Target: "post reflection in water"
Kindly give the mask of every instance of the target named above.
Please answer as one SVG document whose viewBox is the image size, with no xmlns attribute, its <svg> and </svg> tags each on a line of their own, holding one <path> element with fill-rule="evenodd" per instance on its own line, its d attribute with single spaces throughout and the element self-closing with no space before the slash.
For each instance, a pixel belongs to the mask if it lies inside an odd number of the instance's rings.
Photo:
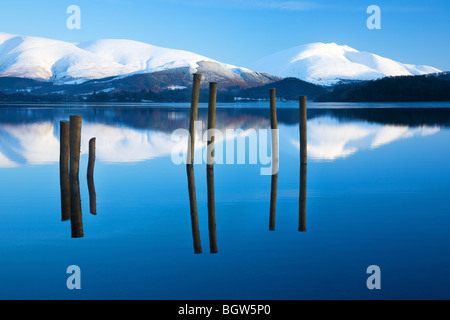
<svg viewBox="0 0 450 320">
<path fill-rule="evenodd" d="M 300 169 L 300 179 L 299 212 L 299 222 L 298 231 L 306 231 L 306 201 L 307 179 L 307 165 L 305 164 L 301 164 Z"/>
<path fill-rule="evenodd" d="M 207 198 L 208 214 L 208 223 L 210 247 L 210 253 L 218 253 L 217 242 L 216 228 L 215 205 L 214 178 L 214 151 L 215 133 L 214 135 L 215 127 L 216 101 L 217 91 L 217 83 L 211 81 L 210 86 L 208 112 L 208 128 L 207 135 L 208 133 L 207 158 L 207 192 L 208 200 Z"/>
<path fill-rule="evenodd" d="M 89 142 L 89 156 L 87 174 L 87 178 L 89 194 L 90 212 L 90 213 L 95 215 L 97 214 L 96 203 L 96 194 L 94 180 L 94 176 L 95 156 L 95 152 L 96 138 L 92 138 Z"/>
<path fill-rule="evenodd" d="M 81 204 L 81 200 L 79 182 L 79 161 L 80 157 L 81 135 L 81 124 L 82 120 L 81 116 L 70 116 L 70 187 L 71 220 L 71 234 L 72 238 L 80 238 L 84 236 L 83 228 Z"/>
<path fill-rule="evenodd" d="M 202 250 L 200 236 L 198 219 L 198 215 L 196 198 L 195 185 L 195 180 L 194 175 L 193 164 L 187 164 L 186 166 L 187 172 L 188 186 L 190 205 L 190 212 L 192 229 L 192 233 L 194 249 L 194 254 L 202 253 Z"/>
<path fill-rule="evenodd" d="M 61 200 L 61 221 L 65 221 L 70 220 L 70 192 L 69 169 L 69 121 L 61 121 L 60 124 L 60 178 Z"/>
<path fill-rule="evenodd" d="M 272 165 L 271 188 L 270 207 L 269 228 L 270 232 L 275 230 L 276 206 L 277 195 L 278 177 L 279 158 L 278 149 L 278 134 L 277 123 L 276 100 L 276 93 L 275 89 L 270 89 L 270 103 L 271 125 L 271 143 L 272 149 L 271 153 L 272 157 Z"/>
</svg>

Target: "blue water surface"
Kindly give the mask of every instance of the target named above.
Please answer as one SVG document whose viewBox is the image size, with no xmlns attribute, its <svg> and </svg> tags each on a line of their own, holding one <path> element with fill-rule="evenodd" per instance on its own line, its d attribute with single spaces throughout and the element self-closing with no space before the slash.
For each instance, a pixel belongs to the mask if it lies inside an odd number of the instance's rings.
<svg viewBox="0 0 450 320">
<path fill-rule="evenodd" d="M 178 142 L 171 141 L 173 130 L 189 127 L 189 109 L 178 105 L 154 106 L 0 106 L 0 299 L 446 299 L 450 298 L 450 129 L 450 109 L 417 106 L 384 108 L 359 105 L 362 109 L 335 107 L 308 110 L 308 150 L 306 232 L 299 232 L 299 110 L 279 104 L 278 119 L 280 147 L 275 231 L 269 231 L 270 176 L 261 175 L 262 164 L 216 164 L 214 168 L 215 198 L 218 254 L 209 254 L 206 163 L 194 164 L 200 235 L 203 253 L 194 255 L 186 166 L 172 162 L 171 152 Z M 59 120 L 68 120 L 70 115 L 83 115 L 80 183 L 84 238 L 71 238 L 70 221 L 61 221 L 59 162 Z M 245 139 L 245 132 L 270 128 L 269 108 L 250 106 L 246 107 L 223 106 L 217 110 L 216 125 L 218 129 L 244 129 L 238 139 Z M 89 214 L 89 193 L 86 179 L 87 143 L 94 135 L 97 140 L 97 156 L 94 176 L 97 199 L 97 215 Z M 81 270 L 81 290 L 68 290 L 66 268 L 77 264 Z M 366 268 L 377 264 L 381 270 L 381 290 L 368 290 Z M 206 124 L 207 110 L 199 110 L 199 119 Z M 199 146 L 196 157 L 203 151 Z"/>
</svg>

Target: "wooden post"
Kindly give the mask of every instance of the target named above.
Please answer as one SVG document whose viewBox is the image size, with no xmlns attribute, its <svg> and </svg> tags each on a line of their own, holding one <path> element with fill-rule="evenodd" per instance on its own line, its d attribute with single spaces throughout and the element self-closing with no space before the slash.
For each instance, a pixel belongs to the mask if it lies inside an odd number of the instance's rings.
<svg viewBox="0 0 450 320">
<path fill-rule="evenodd" d="M 299 99 L 300 119 L 299 118 L 300 128 L 300 179 L 299 202 L 299 222 L 298 231 L 306 231 L 306 200 L 307 178 L 307 97 L 302 95 Z"/>
<path fill-rule="evenodd" d="M 94 171 L 95 161 L 96 155 L 95 150 L 96 152 L 96 138 L 94 137 L 89 140 L 89 158 L 88 163 L 87 176 L 88 178 L 93 177 Z"/>
<path fill-rule="evenodd" d="M 61 220 L 64 221 L 70 220 L 70 191 L 69 168 L 69 157 L 70 144 L 69 131 L 70 125 L 68 121 L 61 121 L 60 124 L 60 178 L 61 200 Z"/>
<path fill-rule="evenodd" d="M 79 172 L 80 146 L 81 148 L 81 134 L 82 116 L 70 116 L 70 126 L 69 130 L 70 140 L 70 172 L 71 176 L 78 176 Z"/>
<path fill-rule="evenodd" d="M 279 156 L 278 152 L 279 148 L 278 143 L 277 117 L 276 110 L 276 93 L 275 89 L 270 89 L 270 104 L 271 126 L 271 144 L 272 148 L 271 152 L 272 158 L 272 169 L 271 188 L 270 207 L 269 230 L 274 232 L 275 228 L 276 209 L 277 191 L 278 172 L 279 160 Z"/>
<path fill-rule="evenodd" d="M 70 192 L 71 214 L 71 222 L 72 238 L 79 238 L 84 236 L 83 229 L 81 206 L 81 201 L 79 183 L 79 161 L 80 157 L 81 135 L 81 130 L 82 116 L 70 116 L 70 127 L 69 131 L 70 139 Z"/>
<path fill-rule="evenodd" d="M 207 189 L 208 197 L 207 201 L 208 205 L 208 223 L 210 246 L 210 253 L 218 253 L 216 231 L 215 206 L 214 179 L 214 150 L 215 136 L 214 132 L 215 128 L 216 101 L 217 93 L 217 83 L 211 81 L 209 89 L 208 117 L 207 146 Z"/>
<path fill-rule="evenodd" d="M 96 207 L 96 194 L 94 180 L 94 170 L 96 154 L 95 155 L 96 143 L 96 138 L 91 138 L 89 142 L 89 156 L 87 174 L 87 178 L 89 194 L 90 204 L 90 213 L 95 215 L 97 214 Z"/>
<path fill-rule="evenodd" d="M 307 97 L 302 95 L 299 99 L 300 119 L 300 153 L 300 160 L 301 164 L 307 164 Z"/>
<path fill-rule="evenodd" d="M 190 118 L 189 131 L 190 135 L 188 143 L 188 147 L 186 167 L 187 170 L 188 186 L 190 205 L 190 209 L 192 232 L 194 248 L 194 253 L 202 253 L 199 228 L 197 204 L 196 200 L 195 183 L 193 165 L 194 161 L 195 139 L 195 121 L 197 120 L 198 108 L 198 103 L 200 87 L 201 75 L 199 74 L 194 74 L 193 79 L 193 83 L 191 105 Z"/>
<path fill-rule="evenodd" d="M 190 140 L 188 145 L 187 156 L 187 164 L 194 164 L 195 138 L 195 121 L 197 120 L 198 110 L 198 103 L 200 91 L 201 74 L 193 74 L 193 82 L 191 102 L 190 124 L 189 126 Z"/>
</svg>

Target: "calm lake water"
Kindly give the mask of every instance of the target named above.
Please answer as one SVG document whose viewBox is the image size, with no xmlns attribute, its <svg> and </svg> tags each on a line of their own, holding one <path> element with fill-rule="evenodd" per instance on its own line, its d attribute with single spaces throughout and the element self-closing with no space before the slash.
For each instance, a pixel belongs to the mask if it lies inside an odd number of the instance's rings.
<svg viewBox="0 0 450 320">
<path fill-rule="evenodd" d="M 269 231 L 271 176 L 261 175 L 262 163 L 216 164 L 214 170 L 216 222 L 218 254 L 209 253 L 206 164 L 194 164 L 200 238 L 203 253 L 194 255 L 186 165 L 173 163 L 172 150 L 185 146 L 185 141 L 172 139 L 172 131 L 189 126 L 189 110 L 186 105 L 145 106 L 78 105 L 0 106 L 0 299 L 409 299 L 450 299 L 450 109 L 447 104 L 312 104 L 308 112 L 308 153 L 306 207 L 306 232 L 299 232 L 299 113 L 295 103 L 278 103 L 279 155 L 276 222 L 275 231 Z M 70 221 L 61 221 L 61 204 L 59 166 L 59 121 L 68 120 L 70 115 L 83 115 L 80 172 L 80 186 L 84 238 L 71 238 Z M 218 106 L 215 125 L 219 129 L 240 129 L 232 140 L 245 142 L 247 135 L 271 127 L 268 103 Z M 90 214 L 89 193 L 86 177 L 88 140 L 96 136 L 95 190 L 97 215 Z M 66 268 L 77 264 L 81 269 L 81 290 L 68 290 Z M 366 268 L 377 264 L 381 269 L 381 290 L 368 290 Z M 201 107 L 198 118 L 206 124 L 208 111 Z M 219 139 L 216 148 L 224 147 L 225 143 Z M 199 142 L 196 157 L 203 151 Z"/>
</svg>

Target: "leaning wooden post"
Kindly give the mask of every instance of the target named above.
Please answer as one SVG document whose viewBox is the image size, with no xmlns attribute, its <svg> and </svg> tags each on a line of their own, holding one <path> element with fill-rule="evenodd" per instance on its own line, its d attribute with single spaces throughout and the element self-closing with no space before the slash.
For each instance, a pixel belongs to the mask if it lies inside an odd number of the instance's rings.
<svg viewBox="0 0 450 320">
<path fill-rule="evenodd" d="M 218 253 L 216 231 L 215 206 L 214 181 L 214 158 L 215 128 L 216 101 L 217 93 L 217 83 L 211 81 L 209 89 L 208 117 L 207 136 L 207 189 L 208 197 L 207 201 L 208 205 L 208 222 L 210 246 L 210 253 Z"/>
<path fill-rule="evenodd" d="M 69 131 L 70 125 L 68 121 L 61 121 L 60 124 L 60 178 L 61 200 L 61 220 L 64 221 L 70 220 L 70 191 L 69 168 L 69 158 L 70 142 Z"/>
<path fill-rule="evenodd" d="M 79 162 L 80 158 L 81 136 L 81 130 L 82 116 L 70 116 L 70 127 L 69 131 L 70 139 L 70 192 L 71 214 L 71 222 L 72 238 L 79 238 L 84 236 L 83 229 L 81 206 L 81 201 L 79 183 Z"/>
<path fill-rule="evenodd" d="M 193 168 L 195 144 L 195 121 L 197 120 L 198 108 L 198 104 L 200 88 L 201 74 L 194 74 L 193 81 L 191 105 L 190 117 L 189 132 L 190 134 L 188 142 L 188 147 L 186 167 L 187 170 L 188 186 L 190 205 L 190 210 L 192 230 L 194 249 L 194 253 L 202 253 L 199 228 L 195 186 L 194 172 Z"/>
<path fill-rule="evenodd" d="M 298 231 L 306 231 L 306 205 L 307 165 L 307 97 L 302 95 L 299 99 L 300 117 L 299 121 L 300 125 L 300 179 L 299 202 L 299 222 Z"/>
<path fill-rule="evenodd" d="M 279 157 L 278 150 L 279 152 L 278 139 L 277 121 L 276 106 L 276 93 L 275 89 L 270 89 L 270 104 L 271 126 L 271 141 L 272 169 L 271 188 L 270 207 L 269 230 L 274 232 L 275 228 L 276 209 L 277 191 L 278 172 L 279 162 Z"/>
<path fill-rule="evenodd" d="M 89 142 L 89 156 L 87 174 L 88 188 L 89 192 L 90 206 L 90 213 L 95 215 L 97 214 L 96 207 L 96 194 L 94 180 L 94 170 L 96 154 L 96 138 L 91 138 Z"/>
</svg>

